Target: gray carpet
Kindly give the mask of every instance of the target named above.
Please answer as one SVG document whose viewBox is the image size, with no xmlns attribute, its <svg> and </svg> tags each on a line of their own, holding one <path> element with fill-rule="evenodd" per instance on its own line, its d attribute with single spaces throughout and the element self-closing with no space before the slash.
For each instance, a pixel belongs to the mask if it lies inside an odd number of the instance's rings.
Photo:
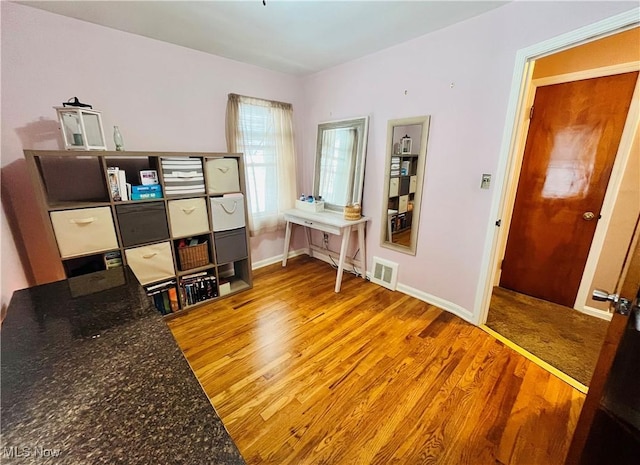
<svg viewBox="0 0 640 465">
<path fill-rule="evenodd" d="M 608 321 L 587 315 L 566 307 L 531 297 L 512 291 L 496 287 L 493 292 L 488 319 L 486 325 L 490 328 L 551 365 L 585 385 L 589 385 L 608 326 Z"/>
</svg>

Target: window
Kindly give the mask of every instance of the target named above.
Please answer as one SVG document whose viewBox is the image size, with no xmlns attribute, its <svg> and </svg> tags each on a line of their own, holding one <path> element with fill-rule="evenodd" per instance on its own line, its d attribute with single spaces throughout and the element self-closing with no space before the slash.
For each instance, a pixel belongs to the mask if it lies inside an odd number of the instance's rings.
<svg viewBox="0 0 640 465">
<path fill-rule="evenodd" d="M 229 94 L 226 119 L 227 133 L 227 144 L 229 152 L 240 152 L 244 154 L 247 191 L 250 216 L 249 227 L 252 235 L 284 228 L 283 211 L 293 207 L 296 196 L 295 157 L 293 135 L 292 108 L 291 104 L 271 101 Z"/>
</svg>

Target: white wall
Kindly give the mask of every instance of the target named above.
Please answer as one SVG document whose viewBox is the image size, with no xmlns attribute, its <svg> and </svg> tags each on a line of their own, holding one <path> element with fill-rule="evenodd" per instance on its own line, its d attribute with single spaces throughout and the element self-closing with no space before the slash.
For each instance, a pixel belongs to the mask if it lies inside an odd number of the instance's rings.
<svg viewBox="0 0 640 465">
<path fill-rule="evenodd" d="M 488 222 L 496 220 L 488 217 L 495 186 L 488 190 L 480 190 L 481 173 L 495 173 L 504 129 L 507 106 L 516 54 L 518 50 L 635 7 L 634 3 L 586 2 L 515 2 L 464 22 L 341 66 L 305 78 L 305 153 L 310 155 L 315 133 L 315 122 L 366 114 L 371 116 L 363 207 L 364 214 L 374 217 L 367 230 L 367 253 L 369 258 L 374 255 L 400 263 L 399 280 L 410 292 L 442 305 L 473 321 L 479 319 L 474 307 L 478 282 L 484 270 L 480 269 Z M 431 123 L 416 257 L 380 248 L 380 238 L 387 121 L 391 119 L 430 114 Z M 310 169 L 314 160 L 307 158 L 301 186 L 305 189 L 312 184 Z"/>
<path fill-rule="evenodd" d="M 117 124 L 122 132 L 126 150 L 201 151 L 226 151 L 224 123 L 227 94 L 231 92 L 293 103 L 296 114 L 302 106 L 299 78 L 271 71 L 154 40 L 102 27 L 12 3 L 2 2 L 2 82 L 2 158 L 3 206 L 9 220 L 17 223 L 21 231 L 15 242 L 29 244 L 23 263 L 33 263 L 34 282 L 46 282 L 56 278 L 49 263 L 56 258 L 40 239 L 42 223 L 34 205 L 34 198 L 24 164 L 22 149 L 59 149 L 59 133 L 54 107 L 74 96 L 102 111 L 108 147 L 113 150 L 112 130 Z M 2 237 L 2 302 L 7 303 L 13 290 L 31 284 L 24 275 L 18 253 L 6 226 L 3 212 Z M 259 261 L 282 253 L 283 240 L 281 234 L 270 234 L 252 239 L 252 260 Z"/>
</svg>

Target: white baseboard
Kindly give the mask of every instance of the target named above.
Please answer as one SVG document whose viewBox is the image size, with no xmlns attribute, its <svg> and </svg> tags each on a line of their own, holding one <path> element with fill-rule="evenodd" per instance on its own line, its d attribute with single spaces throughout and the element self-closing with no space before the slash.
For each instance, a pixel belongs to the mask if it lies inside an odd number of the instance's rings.
<svg viewBox="0 0 640 465">
<path fill-rule="evenodd" d="M 604 320 L 611 321 L 612 317 L 612 313 L 602 310 L 598 309 L 585 305 L 584 307 L 574 309 L 582 313 L 599 318 Z"/>
<path fill-rule="evenodd" d="M 477 325 L 473 320 L 473 314 L 468 310 L 458 305 L 441 298 L 400 283 L 398 283 L 396 290 L 410 296 L 452 313 L 470 323 L 477 326 Z M 366 277 L 371 278 L 371 272 L 369 270 Z"/>
<path fill-rule="evenodd" d="M 398 282 L 397 290 L 418 299 L 442 309 L 450 312 L 458 316 L 468 322 L 475 325 L 472 312 L 458 305 L 438 297 L 416 289 Z"/>
<path fill-rule="evenodd" d="M 274 256 L 269 258 L 254 262 L 252 262 L 252 270 L 258 269 L 267 266 L 280 262 L 282 262 L 283 256 L 281 253 L 280 255 Z M 300 255 L 308 253 L 308 249 L 301 249 L 295 250 L 288 253 L 288 258 L 292 258 Z"/>
</svg>

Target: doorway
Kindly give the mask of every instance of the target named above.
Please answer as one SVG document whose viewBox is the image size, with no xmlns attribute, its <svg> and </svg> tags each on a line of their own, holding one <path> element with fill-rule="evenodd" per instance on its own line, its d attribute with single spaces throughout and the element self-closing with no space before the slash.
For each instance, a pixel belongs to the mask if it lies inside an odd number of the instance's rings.
<svg viewBox="0 0 640 465">
<path fill-rule="evenodd" d="M 509 315 L 518 316 L 512 322 L 517 336 L 508 336 L 528 351 L 577 380 L 576 387 L 586 390 L 603 340 L 610 315 L 588 298 L 594 286 L 612 289 L 619 276 L 627 247 L 631 239 L 631 232 L 616 236 L 611 234 L 617 214 L 621 216 L 619 203 L 625 199 L 619 193 L 628 190 L 638 198 L 637 174 L 629 186 L 624 186 L 623 181 L 637 173 L 638 167 L 630 167 L 638 157 L 638 146 L 633 147 L 634 133 L 637 133 L 637 108 L 632 108 L 625 124 L 619 154 L 612 163 L 612 177 L 600 212 L 597 208 L 591 219 L 579 218 L 580 223 L 593 220 L 590 240 L 583 248 L 583 257 L 571 291 L 560 300 L 545 294 L 546 289 L 553 286 L 542 284 L 541 276 L 548 276 L 553 269 L 554 253 L 547 253 L 547 258 L 553 263 L 549 270 L 535 270 L 530 280 L 533 286 L 520 288 L 512 283 L 523 276 L 532 257 L 525 247 L 518 266 L 507 267 L 508 277 L 502 276 L 499 266 L 493 278 L 494 290 L 488 312 L 487 327 L 507 334 L 504 324 L 509 324 Z M 625 73 L 635 72 L 631 89 L 637 88 L 637 70 L 639 66 L 638 27 L 623 32 L 538 59 L 527 76 L 529 85 L 528 101 L 521 106 L 524 120 L 534 100 L 537 89 L 549 88 L 565 82 L 594 80 L 603 76 L 619 76 Z M 512 236 L 513 224 L 522 221 L 517 214 L 511 215 L 517 203 L 516 186 L 526 184 L 532 174 L 526 174 L 525 143 L 530 127 L 530 121 L 525 121 L 520 132 L 520 159 L 514 163 L 519 167 L 513 170 L 511 199 L 508 192 L 501 224 L 510 234 L 503 233 L 496 249 L 496 261 L 512 258 L 524 249 L 522 244 L 512 247 L 510 258 L 507 238 Z M 554 181 L 566 181 L 563 188 L 569 190 L 575 187 L 576 178 L 559 176 Z M 562 289 L 566 286 L 565 271 L 549 282 Z M 593 58 L 599 53 L 619 61 L 606 63 Z M 634 46 L 626 46 L 632 56 L 619 54 L 625 39 Z M 571 242 L 576 228 L 563 227 L 569 233 L 564 240 Z M 525 223 L 521 236 L 530 237 L 531 224 Z M 637 210 L 637 205 L 626 205 L 627 212 Z M 541 178 L 550 178 L 552 173 L 543 170 Z M 546 205 L 541 216 L 550 215 Z M 567 212 L 561 209 L 556 213 L 560 215 Z M 612 247 L 620 250 L 612 254 Z M 525 192 L 532 190 L 530 183 Z M 603 269 L 608 269 L 604 279 Z M 598 221 L 601 212 L 604 219 Z M 607 259 L 615 254 L 613 261 Z M 556 251 L 555 258 L 562 254 Z M 613 47 L 617 53 L 610 53 Z M 552 236 L 560 234 L 551 232 Z"/>
</svg>

